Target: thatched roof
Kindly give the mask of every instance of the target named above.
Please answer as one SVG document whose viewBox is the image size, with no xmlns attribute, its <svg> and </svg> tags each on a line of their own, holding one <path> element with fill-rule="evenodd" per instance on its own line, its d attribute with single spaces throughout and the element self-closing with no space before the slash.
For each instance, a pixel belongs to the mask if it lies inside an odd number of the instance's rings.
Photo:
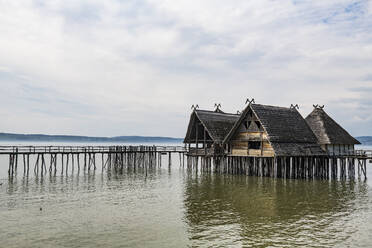
<svg viewBox="0 0 372 248">
<path fill-rule="evenodd" d="M 252 111 L 256 116 L 260 122 L 268 136 L 268 140 L 272 146 L 276 155 L 279 156 L 313 155 L 324 155 L 323 151 L 317 143 L 317 139 L 316 137 L 299 112 L 294 108 L 289 108 L 256 104 L 250 104 L 243 112 L 240 117 L 224 140 L 224 143 L 229 142 L 245 118 L 248 112 Z"/>
<path fill-rule="evenodd" d="M 313 111 L 306 117 L 306 121 L 318 139 L 318 144 L 360 144 L 360 142 L 354 138 L 344 129 L 335 121 L 321 108 L 315 107 Z"/>
<path fill-rule="evenodd" d="M 225 113 L 218 109 L 218 111 L 198 110 L 198 109 L 193 111 L 191 115 L 189 124 L 185 139 L 184 138 L 184 143 L 190 143 L 194 135 L 195 137 L 195 125 L 197 120 L 199 120 L 206 130 L 209 135 L 215 143 L 221 143 L 233 126 L 235 122 L 239 119 L 239 115 L 227 113 Z M 202 136 L 199 136 L 200 140 L 202 140 Z"/>
<path fill-rule="evenodd" d="M 273 148 L 276 155 L 279 156 L 308 156 L 325 155 L 325 153 L 318 144 L 310 143 L 288 143 L 274 142 L 270 142 Z"/>
</svg>

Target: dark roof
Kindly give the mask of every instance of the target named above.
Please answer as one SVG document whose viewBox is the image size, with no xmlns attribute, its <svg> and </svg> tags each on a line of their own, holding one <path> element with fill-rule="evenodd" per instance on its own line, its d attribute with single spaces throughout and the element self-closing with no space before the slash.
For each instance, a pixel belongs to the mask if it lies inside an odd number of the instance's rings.
<svg viewBox="0 0 372 248">
<path fill-rule="evenodd" d="M 318 144 L 360 144 L 360 142 L 353 137 L 335 121 L 321 108 L 317 107 L 305 118 L 308 124 L 318 139 Z"/>
<path fill-rule="evenodd" d="M 268 136 L 270 142 L 295 143 L 317 143 L 317 139 L 316 137 L 304 119 L 298 111 L 294 108 L 289 108 L 265 105 L 255 104 L 251 104 L 244 110 L 239 120 L 234 126 L 229 135 L 224 141 L 228 141 L 244 119 L 249 110 L 252 109 L 253 113 L 257 116 Z"/>
<path fill-rule="evenodd" d="M 289 143 L 271 142 L 271 144 L 277 156 L 304 156 L 308 155 L 311 156 L 320 155 L 324 155 L 325 153 L 322 149 L 318 144 L 310 143 Z"/>
<path fill-rule="evenodd" d="M 233 126 L 235 122 L 239 119 L 239 115 L 227 113 L 225 113 L 219 110 L 218 112 L 214 111 L 202 110 L 194 110 L 191 115 L 187 133 L 184 142 L 186 143 L 190 140 L 191 130 L 194 124 L 195 118 L 198 118 L 214 142 L 218 143 L 222 143 L 222 142 Z"/>
<path fill-rule="evenodd" d="M 298 111 L 294 108 L 290 108 L 253 104 L 252 109 L 261 122 L 264 128 L 267 132 L 270 142 L 297 143 L 317 143 L 317 139 L 308 125 L 304 119 Z"/>
<path fill-rule="evenodd" d="M 295 108 L 289 108 L 256 104 L 250 104 L 243 112 L 240 118 L 236 123 L 225 139 L 224 143 L 228 142 L 233 136 L 235 132 L 245 118 L 250 109 L 257 117 L 267 134 L 268 139 L 274 150 L 276 155 L 282 156 L 287 155 L 320 155 L 325 154 L 317 143 L 317 139 L 305 120 Z"/>
</svg>

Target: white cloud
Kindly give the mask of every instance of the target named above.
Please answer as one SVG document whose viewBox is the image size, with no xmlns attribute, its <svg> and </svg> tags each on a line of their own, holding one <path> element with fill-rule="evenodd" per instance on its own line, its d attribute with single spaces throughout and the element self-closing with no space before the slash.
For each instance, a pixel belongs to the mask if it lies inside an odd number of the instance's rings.
<svg viewBox="0 0 372 248">
<path fill-rule="evenodd" d="M 372 31 L 371 2 L 356 2 L 348 0 L 306 1 L 279 1 L 257 0 L 213 1 L 209 0 L 193 2 L 183 0 L 105 1 L 0 1 L 0 78 L 1 86 L 10 90 L 0 92 L 3 115 L 8 119 L 0 124 L 0 130 L 18 132 L 38 132 L 69 133 L 91 135 L 116 135 L 135 134 L 183 136 L 191 104 L 198 103 L 202 107 L 211 108 L 215 102 L 222 102 L 226 110 L 235 111 L 242 108 L 246 97 L 255 97 L 259 103 L 287 105 L 300 102 L 303 115 L 309 112 L 313 103 L 330 104 L 330 110 L 336 109 L 335 102 L 352 98 L 356 101 L 363 96 L 358 92 L 351 92 L 350 87 L 371 86 L 372 82 L 362 79 L 369 75 L 372 62 Z M 341 119 L 354 134 L 372 134 L 369 128 L 372 121 L 354 117 L 355 123 L 349 124 L 349 120 Z M 19 97 L 19 92 L 26 82 L 37 90 L 24 93 L 30 97 Z M 347 113 L 355 116 L 361 113 L 358 108 L 349 108 Z M 45 89 L 49 95 L 40 95 L 37 89 Z M 40 126 L 44 121 L 50 121 L 54 125 Z M 46 97 L 37 103 L 31 99 Z M 361 107 L 367 103 L 360 102 Z"/>
<path fill-rule="evenodd" d="M 367 7 L 367 11 L 369 15 L 372 15 L 372 1 L 371 0 L 367 0 L 367 4 L 368 2 Z"/>
</svg>

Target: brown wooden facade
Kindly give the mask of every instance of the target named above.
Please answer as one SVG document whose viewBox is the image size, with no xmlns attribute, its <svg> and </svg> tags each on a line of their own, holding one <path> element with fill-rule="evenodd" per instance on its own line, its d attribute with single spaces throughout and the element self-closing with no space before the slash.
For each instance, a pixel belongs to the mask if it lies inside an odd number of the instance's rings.
<svg viewBox="0 0 372 248">
<path fill-rule="evenodd" d="M 294 108 L 287 108 L 265 105 L 249 104 L 243 112 L 240 117 L 224 140 L 226 154 L 233 156 L 251 156 L 264 157 L 287 156 L 321 156 L 326 155 L 317 143 L 317 139 L 314 134 L 298 111 Z"/>
<path fill-rule="evenodd" d="M 261 123 L 255 114 L 251 111 L 249 111 L 240 124 L 233 136 L 230 142 L 226 144 L 227 153 L 236 156 L 251 156 L 274 157 L 274 150 L 269 141 L 267 133 L 264 129 Z"/>
</svg>

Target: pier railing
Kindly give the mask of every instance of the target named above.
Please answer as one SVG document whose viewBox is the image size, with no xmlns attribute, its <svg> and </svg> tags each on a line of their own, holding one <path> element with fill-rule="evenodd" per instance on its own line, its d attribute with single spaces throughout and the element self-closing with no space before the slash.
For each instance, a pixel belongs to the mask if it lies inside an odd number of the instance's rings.
<svg viewBox="0 0 372 248">
<path fill-rule="evenodd" d="M 149 151 L 158 152 L 165 152 L 167 153 L 172 152 L 181 153 L 186 152 L 186 148 L 182 146 L 144 146 L 140 145 L 138 146 L 132 145 L 134 146 L 0 146 L 0 154 L 38 154 L 71 153 L 75 154 L 82 153 L 104 153 L 129 152 L 151 152 Z"/>
<path fill-rule="evenodd" d="M 372 150 L 355 150 L 355 155 L 358 156 L 365 156 L 372 159 Z"/>
</svg>

